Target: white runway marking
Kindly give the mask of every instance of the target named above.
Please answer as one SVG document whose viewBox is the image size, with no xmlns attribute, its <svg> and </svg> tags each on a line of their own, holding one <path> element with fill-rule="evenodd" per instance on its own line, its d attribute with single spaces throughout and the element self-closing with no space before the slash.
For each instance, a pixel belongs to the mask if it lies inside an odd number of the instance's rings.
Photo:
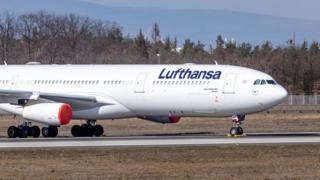
<svg viewBox="0 0 320 180">
<path fill-rule="evenodd" d="M 10 139 L 0 140 L 0 148 L 48 148 L 71 147 L 140 147 L 147 146 L 145 147 L 170 146 L 205 146 L 228 145 L 253 144 L 286 144 L 309 143 L 320 143 L 320 136 L 290 136 L 286 137 L 272 136 L 273 135 L 266 137 L 251 137 L 229 138 L 216 137 L 204 136 L 189 136 L 185 137 L 181 136 L 175 137 L 163 137 L 159 136 L 147 137 L 130 137 L 96 138 L 67 138 L 45 139 L 44 138 L 38 139 Z"/>
</svg>

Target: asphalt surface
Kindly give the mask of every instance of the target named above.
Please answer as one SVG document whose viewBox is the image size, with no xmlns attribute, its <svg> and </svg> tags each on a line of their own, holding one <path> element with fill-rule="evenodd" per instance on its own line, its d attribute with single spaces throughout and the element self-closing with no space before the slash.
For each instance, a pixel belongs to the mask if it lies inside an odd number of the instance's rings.
<svg viewBox="0 0 320 180">
<path fill-rule="evenodd" d="M 79 138 L 71 137 L 41 138 L 17 138 L 13 139 L 5 138 L 0 138 L 0 149 L 17 148 L 17 149 L 24 148 L 84 148 L 107 147 L 150 147 L 173 146 L 171 147 L 180 146 L 211 146 L 230 145 L 255 144 L 259 145 L 264 144 L 303 144 L 307 143 L 316 144 L 320 144 L 320 133 L 308 132 L 283 133 L 279 132 L 280 133 L 252 133 L 245 136 L 231 137 L 220 135 L 179 135 L 174 136 L 170 135 L 144 136 L 109 137 L 83 137 Z"/>
</svg>

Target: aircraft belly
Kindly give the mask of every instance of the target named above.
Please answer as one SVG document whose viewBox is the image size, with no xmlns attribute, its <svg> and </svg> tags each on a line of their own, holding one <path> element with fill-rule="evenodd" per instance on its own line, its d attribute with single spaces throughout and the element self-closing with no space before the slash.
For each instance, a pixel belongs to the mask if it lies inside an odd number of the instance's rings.
<svg viewBox="0 0 320 180">
<path fill-rule="evenodd" d="M 192 115 L 203 115 L 205 116 L 213 114 L 217 112 L 218 105 L 217 101 L 215 104 L 214 96 L 208 93 L 201 92 L 199 93 L 195 92 L 179 93 L 168 90 L 163 90 L 163 92 L 155 92 L 148 94 L 144 94 L 143 98 L 137 101 L 138 106 L 132 107 L 138 114 L 144 113 L 150 115 L 177 115 L 181 116 Z"/>
</svg>

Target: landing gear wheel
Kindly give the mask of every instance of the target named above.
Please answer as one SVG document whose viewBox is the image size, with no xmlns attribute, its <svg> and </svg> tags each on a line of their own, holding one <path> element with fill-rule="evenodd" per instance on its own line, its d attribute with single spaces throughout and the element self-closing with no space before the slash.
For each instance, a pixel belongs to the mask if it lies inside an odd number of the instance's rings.
<svg viewBox="0 0 320 180">
<path fill-rule="evenodd" d="M 35 137 L 35 138 L 40 136 L 40 128 L 37 126 L 31 126 L 33 127 L 29 128 L 30 134 L 31 136 Z"/>
<path fill-rule="evenodd" d="M 42 136 L 45 137 L 50 137 L 50 129 L 47 127 L 43 127 L 42 130 Z"/>
<path fill-rule="evenodd" d="M 100 125 L 95 125 L 93 128 L 93 135 L 98 137 L 102 135 L 103 135 L 104 131 L 103 127 Z"/>
<path fill-rule="evenodd" d="M 22 138 L 26 138 L 29 134 L 29 127 L 27 126 L 21 126 L 17 129 L 19 129 L 19 137 Z"/>
<path fill-rule="evenodd" d="M 241 127 L 237 127 L 238 135 L 242 135 L 244 131 L 243 130 Z"/>
<path fill-rule="evenodd" d="M 51 137 L 57 137 L 58 133 L 58 128 L 55 126 L 51 126 L 49 127 L 51 132 Z"/>
<path fill-rule="evenodd" d="M 43 127 L 42 129 L 42 133 L 43 137 L 56 137 L 58 133 L 58 128 L 55 126 L 50 126 L 48 127 Z"/>
<path fill-rule="evenodd" d="M 238 135 L 238 128 L 236 127 L 232 127 L 230 130 L 230 135 L 233 136 Z"/>
<path fill-rule="evenodd" d="M 93 136 L 94 134 L 94 126 L 90 124 L 89 125 L 88 123 L 87 129 L 86 133 L 87 131 L 87 136 Z"/>
<path fill-rule="evenodd" d="M 82 128 L 78 125 L 73 125 L 75 126 L 72 126 L 71 130 L 71 134 L 75 137 L 80 137 L 81 136 L 81 132 Z"/>
<path fill-rule="evenodd" d="M 81 136 L 83 136 L 88 137 L 93 135 L 93 126 L 90 124 L 82 124 L 81 127 Z"/>
<path fill-rule="evenodd" d="M 8 137 L 11 138 L 16 138 L 18 136 L 19 132 L 18 133 L 18 128 L 14 126 L 10 126 L 7 131 Z"/>
</svg>

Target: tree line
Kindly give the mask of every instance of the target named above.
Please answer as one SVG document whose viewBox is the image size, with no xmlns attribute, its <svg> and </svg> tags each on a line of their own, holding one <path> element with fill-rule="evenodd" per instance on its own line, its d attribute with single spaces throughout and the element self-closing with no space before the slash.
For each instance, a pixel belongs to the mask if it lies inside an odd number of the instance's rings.
<svg viewBox="0 0 320 180">
<path fill-rule="evenodd" d="M 9 64 L 23 64 L 32 61 L 37 61 L 43 64 L 93 64 L 155 64 L 160 62 L 164 64 L 190 63 L 211 64 L 216 61 L 220 64 L 228 64 L 244 66 L 263 71 L 273 76 L 278 82 L 286 87 L 293 94 L 318 94 L 320 90 L 319 82 L 320 76 L 320 55 L 319 42 L 304 42 L 298 45 L 291 43 L 280 46 L 276 46 L 267 41 L 259 45 L 254 45 L 245 42 L 225 41 L 221 35 L 216 36 L 216 42 L 208 47 L 199 41 L 193 41 L 190 39 L 185 39 L 181 48 L 178 47 L 178 41 L 177 37 L 171 36 L 162 37 L 158 23 L 154 23 L 150 37 L 146 36 L 141 29 L 136 36 L 124 35 L 122 28 L 118 24 L 113 22 L 93 19 L 83 16 L 72 14 L 58 15 L 41 11 L 36 13 L 29 13 L 17 16 L 7 12 L 0 15 L 0 55 L 1 61 L 5 61 Z"/>
</svg>

